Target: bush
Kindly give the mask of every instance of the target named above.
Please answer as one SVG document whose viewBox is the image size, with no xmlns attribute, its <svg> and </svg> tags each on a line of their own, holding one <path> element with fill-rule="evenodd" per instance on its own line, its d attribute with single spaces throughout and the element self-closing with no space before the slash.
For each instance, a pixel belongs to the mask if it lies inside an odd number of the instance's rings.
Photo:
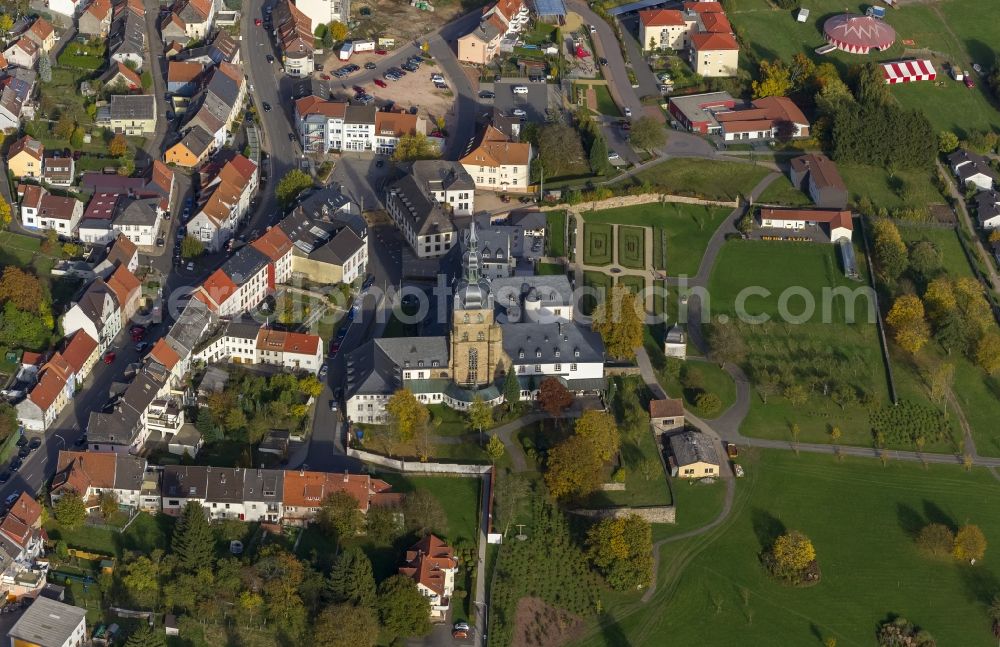
<svg viewBox="0 0 1000 647">
<path fill-rule="evenodd" d="M 612 476 L 612 481 L 615 483 L 625 483 L 626 479 L 626 469 L 623 467 L 618 467 L 614 472 Z"/>
<path fill-rule="evenodd" d="M 703 415 L 711 417 L 718 414 L 722 408 L 722 402 L 718 395 L 711 393 L 701 393 L 696 400 L 696 407 L 700 410 Z"/>
<path fill-rule="evenodd" d="M 931 523 L 921 529 L 916 539 L 916 544 L 921 551 L 929 555 L 936 557 L 950 557 L 952 552 L 954 541 L 954 535 L 950 529 L 943 524 L 935 523 Z"/>
</svg>

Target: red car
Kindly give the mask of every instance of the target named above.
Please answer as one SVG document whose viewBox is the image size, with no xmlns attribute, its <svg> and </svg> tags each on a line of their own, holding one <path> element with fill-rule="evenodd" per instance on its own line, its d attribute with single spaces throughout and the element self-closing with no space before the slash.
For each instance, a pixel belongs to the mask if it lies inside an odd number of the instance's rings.
<svg viewBox="0 0 1000 647">
<path fill-rule="evenodd" d="M 353 90 L 358 94 L 363 94 L 366 92 L 364 87 L 355 85 L 357 86 L 353 86 Z"/>
<path fill-rule="evenodd" d="M 114 352 L 110 351 L 105 354 L 103 360 L 106 365 L 110 365 L 115 361 L 116 355 Z"/>
<path fill-rule="evenodd" d="M 321 74 L 321 79 L 325 81 L 327 81 L 331 80 L 331 79 L 330 75 L 323 73 L 325 74 Z"/>
<path fill-rule="evenodd" d="M 387 54 L 387 50 L 381 49 L 377 50 L 375 52 L 376 55 L 383 56 Z"/>
<path fill-rule="evenodd" d="M 971 76 L 970 76 L 966 73 L 964 76 L 964 83 L 966 87 L 971 89 L 975 87 L 975 83 Z"/>
<path fill-rule="evenodd" d="M 255 26 L 256 26 L 260 27 L 262 24 L 262 20 L 258 18 L 259 19 L 255 19 Z"/>
<path fill-rule="evenodd" d="M 374 84 L 379 87 L 382 88 L 388 87 L 384 80 L 378 79 L 374 79 Z"/>
<path fill-rule="evenodd" d="M 336 355 L 340 348 L 341 344 L 340 340 L 336 340 L 331 344 L 330 351 L 330 355 L 332 356 Z"/>
</svg>

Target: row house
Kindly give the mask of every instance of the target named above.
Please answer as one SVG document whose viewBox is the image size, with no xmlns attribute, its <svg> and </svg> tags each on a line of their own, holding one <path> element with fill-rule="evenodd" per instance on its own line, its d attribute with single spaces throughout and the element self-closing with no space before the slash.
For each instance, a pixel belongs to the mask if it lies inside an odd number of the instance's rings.
<svg viewBox="0 0 1000 647">
<path fill-rule="evenodd" d="M 498 53 L 500 44 L 503 38 L 517 34 L 528 23 L 530 11 L 522 0 L 500 0 L 494 4 L 484 9 L 479 23 L 472 31 L 457 39 L 457 53 L 459 61 L 482 65 L 489 64 Z"/>
<path fill-rule="evenodd" d="M 107 42 L 110 61 L 127 64 L 131 61 L 133 69 L 141 71 L 145 65 L 147 57 L 145 40 L 146 30 L 144 15 L 145 11 L 141 0 L 128 0 L 113 6 L 113 13 Z"/>
<path fill-rule="evenodd" d="M 112 400 L 110 410 L 92 411 L 89 415 L 87 426 L 88 449 L 92 452 L 104 452 L 135 455 L 142 452 L 151 433 L 150 417 L 157 415 L 152 403 L 169 395 L 166 373 L 161 371 L 157 365 L 146 363 L 121 393 Z"/>
<path fill-rule="evenodd" d="M 192 61 L 169 61 L 166 79 L 167 92 L 174 95 L 192 98 L 198 90 L 198 80 L 206 68 L 201 63 Z"/>
<path fill-rule="evenodd" d="M 420 160 L 410 163 L 403 171 L 409 173 L 435 201 L 451 210 L 453 215 L 473 215 L 475 203 L 475 181 L 460 162 L 440 160 Z"/>
<path fill-rule="evenodd" d="M 187 168 L 193 168 L 202 162 L 208 154 L 224 145 L 228 132 L 240 114 L 240 110 L 246 99 L 246 85 L 244 75 L 235 65 L 224 61 L 212 70 L 209 80 L 192 101 L 192 107 L 187 111 L 190 116 L 183 127 L 182 139 L 167 150 L 164 158 L 166 162 Z M 188 138 L 189 133 L 199 129 L 204 132 L 196 135 L 194 140 Z"/>
<path fill-rule="evenodd" d="M 256 163 L 237 153 L 231 160 L 227 161 L 213 178 L 203 184 L 200 203 L 194 216 L 188 224 L 189 234 L 200 240 L 210 252 L 220 251 L 226 243 L 233 238 L 237 229 L 249 211 L 250 202 L 257 189 L 258 181 L 258 171 Z"/>
<path fill-rule="evenodd" d="M 105 278 L 98 277 L 91 283 L 81 297 L 62 316 L 61 323 L 64 334 L 69 335 L 79 330 L 84 330 L 90 337 L 98 342 L 98 353 L 103 354 L 109 347 L 124 325 L 137 311 L 141 297 L 141 283 L 125 264 L 120 264 Z"/>
<path fill-rule="evenodd" d="M 80 15 L 78 21 L 77 29 L 80 34 L 92 38 L 105 38 L 108 36 L 112 19 L 112 4 L 110 0 L 92 0 Z"/>
<path fill-rule="evenodd" d="M 372 151 L 380 153 L 391 154 L 398 144 L 400 137 L 420 133 L 426 134 L 426 119 L 403 112 L 376 111 L 375 106 L 353 106 L 346 102 L 326 100 L 315 96 L 307 96 L 295 101 L 295 123 L 303 149 L 310 152 L 327 153 L 333 151 Z"/>
<path fill-rule="evenodd" d="M 50 494 L 53 504 L 71 491 L 82 498 L 88 510 L 99 509 L 103 493 L 112 493 L 120 506 L 132 510 L 143 509 L 141 498 L 144 482 L 148 480 L 146 459 L 124 454 L 64 450 L 59 452 L 56 472 L 51 483 Z"/>
<path fill-rule="evenodd" d="M 388 213 L 418 258 L 435 258 L 447 254 L 457 241 L 457 233 L 452 221 L 438 202 L 428 195 L 413 175 L 406 175 L 387 186 L 384 202 Z"/>
<path fill-rule="evenodd" d="M 67 336 L 67 341 L 61 353 L 72 370 L 76 387 L 80 388 L 93 369 L 100 355 L 97 340 L 90 336 L 86 331 L 81 329 Z"/>
<path fill-rule="evenodd" d="M 502 132 L 490 124 L 479 136 L 475 144 L 459 161 L 474 181 L 476 188 L 503 191 L 528 191 L 530 182 L 530 166 L 533 155 L 531 144 L 522 142 L 513 142 Z"/>
<path fill-rule="evenodd" d="M 20 213 L 22 226 L 28 229 L 37 230 L 44 230 L 51 229 L 63 236 L 74 237 L 83 214 L 83 203 L 74 198 L 57 196 L 51 194 L 43 187 L 35 185 L 19 185 L 18 192 L 21 196 Z"/>
<path fill-rule="evenodd" d="M 288 369 L 305 371 L 317 374 L 324 362 L 323 341 L 318 335 L 280 331 L 271 329 L 252 321 L 235 320 L 224 323 L 213 336 L 204 342 L 194 353 L 194 360 L 208 363 L 227 362 L 238 364 L 264 364 L 281 366 Z"/>
<path fill-rule="evenodd" d="M 27 397 L 16 405 L 17 419 L 25 429 L 33 431 L 44 431 L 50 427 L 64 407 L 72 398 L 76 388 L 76 380 L 71 366 L 60 353 L 56 352 L 42 367 L 38 375 L 38 381 L 28 393 Z"/>
<path fill-rule="evenodd" d="M 0 523 L 0 585 L 8 596 L 20 596 L 34 593 L 46 583 L 43 570 L 36 565 L 36 560 L 44 554 L 45 534 L 41 527 L 42 506 L 26 492 L 21 492 Z M 10 633 L 14 636 L 16 632 L 12 629 Z"/>
<path fill-rule="evenodd" d="M 352 211 L 352 204 L 338 190 L 326 189 L 315 192 L 300 203 L 275 227 L 256 242 L 264 253 L 264 245 L 280 250 L 291 247 L 289 273 L 312 282 L 325 284 L 352 283 L 366 276 L 368 257 L 368 240 L 367 227 L 363 219 Z M 288 278 L 278 278 L 278 282 L 285 282 Z"/>
<path fill-rule="evenodd" d="M 314 45 L 315 39 L 312 26 L 313 21 L 290 0 L 282 0 L 275 8 L 272 18 L 275 26 L 275 35 L 282 58 L 282 64 L 286 73 L 294 77 L 303 77 L 311 75 L 314 70 Z M 325 22 L 320 24 L 329 24 Z"/>
<path fill-rule="evenodd" d="M 31 24 L 26 31 L 23 32 L 22 36 L 32 41 L 40 49 L 43 54 L 49 53 L 58 41 L 52 24 L 44 18 L 38 17 Z"/>
<path fill-rule="evenodd" d="M 193 298 L 200 300 L 217 316 L 222 318 L 231 317 L 244 313 L 257 306 L 274 288 L 272 281 L 273 272 L 269 270 L 271 263 L 270 259 L 249 245 L 239 249 L 193 293 Z"/>
<path fill-rule="evenodd" d="M 168 39 L 167 34 L 163 34 L 164 43 L 175 41 L 184 44 L 192 40 L 200 40 L 205 38 L 209 35 L 216 12 L 216 3 L 212 0 L 178 0 L 171 7 L 167 17 L 175 18 L 183 28 L 183 35 L 188 38 L 185 42 L 173 37 Z"/>
<path fill-rule="evenodd" d="M 24 36 L 23 36 L 3 50 L 3 56 L 9 65 L 13 65 L 28 69 L 34 68 L 37 63 L 40 53 L 40 48 L 34 41 Z"/>
<path fill-rule="evenodd" d="M 23 120 L 34 119 L 36 106 L 32 98 L 37 75 L 33 70 L 15 67 L 10 67 L 4 71 L 5 76 L 0 77 L 0 131 L 8 132 L 18 130 Z"/>
</svg>

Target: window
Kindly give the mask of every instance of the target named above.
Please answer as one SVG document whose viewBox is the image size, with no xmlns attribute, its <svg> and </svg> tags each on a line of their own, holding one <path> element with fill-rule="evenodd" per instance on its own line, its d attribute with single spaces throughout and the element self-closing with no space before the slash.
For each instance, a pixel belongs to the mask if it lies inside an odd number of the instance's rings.
<svg viewBox="0 0 1000 647">
<path fill-rule="evenodd" d="M 525 371 L 525 367 L 524 365 L 520 365 L 519 364 L 517 373 L 524 373 Z"/>
<path fill-rule="evenodd" d="M 542 354 L 540 350 L 541 349 L 536 349 L 536 358 L 541 358 Z"/>
<path fill-rule="evenodd" d="M 555 364 L 554 367 L 554 371 L 557 372 L 561 372 L 562 368 L 561 364 Z"/>
<path fill-rule="evenodd" d="M 485 340 L 485 336 L 483 332 L 479 332 L 477 336 L 477 341 L 481 341 L 480 342 Z"/>
<path fill-rule="evenodd" d="M 523 349 L 520 349 L 518 354 L 519 358 L 519 359 L 523 359 L 525 355 Z"/>
<path fill-rule="evenodd" d="M 536 365 L 538 364 L 534 365 L 534 372 L 536 373 L 540 373 L 541 371 L 541 365 Z"/>
</svg>

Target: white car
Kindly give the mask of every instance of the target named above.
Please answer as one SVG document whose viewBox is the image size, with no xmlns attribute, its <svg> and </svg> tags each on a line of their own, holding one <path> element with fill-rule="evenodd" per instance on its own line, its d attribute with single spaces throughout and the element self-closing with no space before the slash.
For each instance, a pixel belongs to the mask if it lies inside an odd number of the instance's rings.
<svg viewBox="0 0 1000 647">
<path fill-rule="evenodd" d="M 526 112 L 522 109 L 518 108 L 519 109 L 514 109 L 512 112 L 513 115 L 518 117 L 522 117 L 526 116 Z"/>
<path fill-rule="evenodd" d="M 625 109 L 624 107 L 624 116 L 626 117 L 630 117 L 632 116 L 632 112 L 630 108 L 626 107 Z"/>
<path fill-rule="evenodd" d="M 444 82 L 444 77 L 440 74 L 436 74 L 436 73 L 431 75 L 431 80 L 435 82 Z"/>
<path fill-rule="evenodd" d="M 608 157 L 609 161 L 617 160 L 620 159 L 620 155 L 615 151 L 611 151 L 610 153 L 609 151 Z"/>
<path fill-rule="evenodd" d="M 524 95 L 528 94 L 528 90 L 527 86 L 514 86 L 511 91 L 515 94 L 519 94 Z"/>
<path fill-rule="evenodd" d="M 589 28 L 591 33 L 596 33 L 597 30 L 595 25 L 590 25 Z"/>
</svg>

